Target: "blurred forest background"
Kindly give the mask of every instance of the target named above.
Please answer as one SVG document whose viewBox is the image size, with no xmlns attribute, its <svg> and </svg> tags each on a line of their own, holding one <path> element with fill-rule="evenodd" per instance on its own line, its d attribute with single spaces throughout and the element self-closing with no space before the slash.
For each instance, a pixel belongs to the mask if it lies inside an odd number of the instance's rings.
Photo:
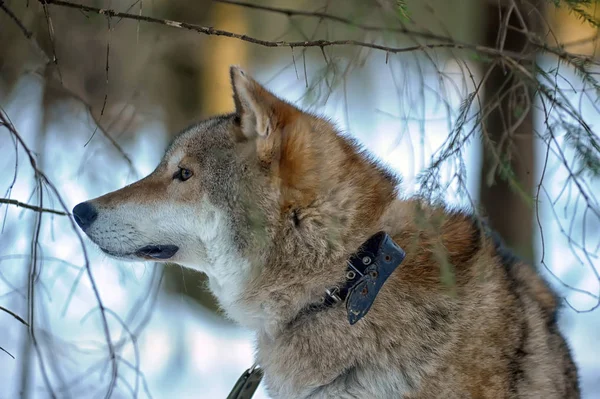
<svg viewBox="0 0 600 399">
<path fill-rule="evenodd" d="M 170 140 L 181 130 L 198 119 L 233 110 L 228 67 L 239 64 L 277 94 L 304 108 L 331 117 L 345 134 L 354 136 L 383 162 L 403 176 L 402 192 L 469 209 L 487 220 L 519 255 L 537 265 L 566 301 L 561 323 L 579 365 L 584 398 L 600 398 L 600 269 L 600 183 L 598 48 L 600 11 L 595 0 L 206 0 L 0 0 L 0 219 L 0 398 L 135 397 L 224 398 L 241 372 L 252 363 L 252 336 L 221 317 L 216 304 L 204 287 L 204 276 L 178 267 L 118 263 L 103 256 L 80 236 L 68 213 L 74 204 L 129 184 L 152 171 Z"/>
</svg>

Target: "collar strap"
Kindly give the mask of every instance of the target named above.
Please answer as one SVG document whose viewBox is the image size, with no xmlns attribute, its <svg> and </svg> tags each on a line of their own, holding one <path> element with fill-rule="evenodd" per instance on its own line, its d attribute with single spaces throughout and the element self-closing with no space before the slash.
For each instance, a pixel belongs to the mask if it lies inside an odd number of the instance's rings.
<svg viewBox="0 0 600 399">
<path fill-rule="evenodd" d="M 397 245 L 387 233 L 381 231 L 369 238 L 347 261 L 346 279 L 344 283 L 335 286 L 326 290 L 326 294 L 322 298 L 320 303 L 308 306 L 310 311 L 319 311 L 333 306 L 338 303 L 346 302 L 349 323 L 352 325 L 364 317 L 371 307 L 382 286 L 395 269 L 399 266 L 405 257 L 405 251 Z"/>
<path fill-rule="evenodd" d="M 245 371 L 240 377 L 227 397 L 227 399 L 251 399 L 258 387 L 263 377 L 263 372 L 261 368 L 255 363 L 252 367 Z"/>
</svg>

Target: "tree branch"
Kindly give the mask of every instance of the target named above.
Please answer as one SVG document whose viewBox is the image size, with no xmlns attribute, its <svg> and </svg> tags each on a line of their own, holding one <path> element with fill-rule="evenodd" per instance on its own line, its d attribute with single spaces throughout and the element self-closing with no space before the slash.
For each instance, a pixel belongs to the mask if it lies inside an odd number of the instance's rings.
<svg viewBox="0 0 600 399">
<path fill-rule="evenodd" d="M 48 63 L 49 59 L 46 54 L 38 44 L 33 37 L 33 33 L 27 29 L 23 23 L 18 18 L 4 3 L 4 0 L 0 0 L 0 9 L 5 12 L 10 19 L 12 19 L 27 39 L 28 39 L 35 49 L 41 56 L 45 60 L 43 61 Z"/>
<path fill-rule="evenodd" d="M 0 345 L 0 351 L 4 352 L 13 359 L 15 359 L 15 358 L 12 354 L 2 347 Z"/>
<path fill-rule="evenodd" d="M 0 0 L 0 9 L 1 9 L 17 24 L 19 28 L 27 38 L 27 39 L 31 39 L 32 35 L 32 34 L 23 24 L 9 8 L 4 4 L 4 0 Z"/>
<path fill-rule="evenodd" d="M 103 129 L 100 124 L 100 120 L 96 120 L 93 114 L 91 106 L 82 98 L 63 85 L 61 77 L 60 82 L 61 88 L 67 92 L 73 97 L 80 101 L 87 109 L 91 118 L 93 119 L 97 126 L 94 133 L 98 130 L 107 138 L 110 143 L 120 154 L 125 160 L 132 171 L 137 173 L 131 158 L 108 132 Z M 4 0 L 0 0 L 0 9 L 2 10 L 12 19 L 32 45 L 41 56 L 46 64 L 50 63 L 50 58 L 46 53 L 39 45 L 31 33 L 11 10 L 4 5 Z M 48 2 L 41 0 L 39 1 L 45 6 Z M 102 116 L 106 103 L 104 103 L 101 114 Z M 50 78 L 42 77 L 48 80 Z M 26 207 L 28 206 L 20 205 Z"/>
<path fill-rule="evenodd" d="M 285 15 L 289 17 L 296 16 L 311 17 L 329 20 L 351 26 L 365 31 L 384 32 L 393 32 L 405 34 L 414 34 L 416 33 L 423 36 L 424 38 L 440 40 L 453 41 L 450 38 L 429 33 L 423 32 L 414 32 L 403 27 L 392 28 L 382 27 L 357 23 L 349 19 L 335 15 L 317 11 L 307 11 L 267 6 L 234 0 L 212 0 L 215 2 L 248 8 L 257 10 L 270 12 Z"/>
<path fill-rule="evenodd" d="M 48 213 L 65 216 L 69 216 L 70 214 L 65 212 L 47 208 L 31 205 L 16 200 L 4 198 L 0 198 L 0 204 L 6 204 L 13 205 L 31 210 L 42 213 Z"/>
<path fill-rule="evenodd" d="M 424 44 L 406 47 L 396 47 L 388 46 L 356 40 L 332 40 L 294 41 L 271 41 L 260 39 L 246 35 L 194 24 L 116 11 L 112 9 L 94 7 L 61 0 L 37 0 L 44 4 L 60 6 L 107 16 L 159 24 L 171 27 L 193 31 L 211 36 L 221 36 L 235 39 L 266 47 L 283 47 L 287 48 L 304 47 L 317 47 L 321 48 L 335 46 L 342 46 L 346 45 L 373 49 L 395 54 L 399 53 L 438 48 L 467 49 L 491 56 L 503 58 L 508 57 L 518 60 L 533 60 L 535 54 L 524 54 L 513 52 L 482 46 L 458 42 L 449 37 L 440 36 L 424 32 L 412 31 L 405 28 L 399 28 L 398 32 L 428 39 L 443 41 L 443 43 Z M 330 15 L 330 19 L 338 18 Z M 344 21 L 343 17 L 337 19 Z"/>
<path fill-rule="evenodd" d="M 69 218 L 72 230 L 76 235 L 80 244 L 84 260 L 84 267 L 94 295 L 100 314 L 100 319 L 106 341 L 111 369 L 111 377 L 105 398 L 110 397 L 116 386 L 118 375 L 118 366 L 117 355 L 109 327 L 107 316 L 106 307 L 101 297 L 94 277 L 92 273 L 89 260 L 83 238 L 74 220 Z M 43 183 L 55 197 L 66 214 L 68 214 L 68 208 L 58 190 L 38 166 L 32 151 L 27 145 L 2 108 L 0 106 L 0 124 L 6 127 L 15 138 L 17 142 L 24 150 L 33 170 L 41 192 Z M 52 394 L 52 389 L 48 382 L 46 374 L 44 359 L 40 352 L 36 337 L 36 328 L 34 323 L 33 310 L 33 301 L 30 300 L 29 317 L 30 322 L 29 326 L 29 330 L 32 343 L 38 354 L 41 369 L 47 385 Z M 32 241 L 32 268 L 35 269 L 37 258 L 36 252 L 39 242 L 40 223 L 38 214 L 37 230 Z M 35 285 L 30 275 L 29 285 L 30 295 L 29 299 L 31 299 L 31 294 Z"/>
<path fill-rule="evenodd" d="M 0 311 L 7 313 L 12 316 L 17 320 L 23 324 L 27 326 L 29 326 L 29 325 L 25 320 L 15 313 L 4 307 L 0 305 Z"/>
</svg>

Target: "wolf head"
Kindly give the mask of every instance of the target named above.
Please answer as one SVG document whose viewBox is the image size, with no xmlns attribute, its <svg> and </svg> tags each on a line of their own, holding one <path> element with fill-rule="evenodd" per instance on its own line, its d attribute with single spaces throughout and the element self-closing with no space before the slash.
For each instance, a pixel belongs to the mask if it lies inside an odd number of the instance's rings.
<svg viewBox="0 0 600 399">
<path fill-rule="evenodd" d="M 273 95 L 239 68 L 233 66 L 230 71 L 236 113 L 208 119 L 188 128 L 175 139 L 155 171 L 143 179 L 119 190 L 77 205 L 73 210 L 75 220 L 86 234 L 108 255 L 124 260 L 145 260 L 174 262 L 203 272 L 209 276 L 211 289 L 217 295 L 229 285 L 241 286 L 271 263 L 283 268 L 317 268 L 342 249 L 350 236 L 370 228 L 382 210 L 382 206 L 394 197 L 395 180 L 358 151 L 355 145 L 339 135 L 327 120 L 306 113 Z"/>
</svg>

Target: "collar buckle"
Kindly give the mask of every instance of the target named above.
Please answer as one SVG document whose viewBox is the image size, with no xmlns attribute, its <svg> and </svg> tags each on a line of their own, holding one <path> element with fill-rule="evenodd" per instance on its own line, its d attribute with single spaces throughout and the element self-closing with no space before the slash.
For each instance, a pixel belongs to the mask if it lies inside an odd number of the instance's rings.
<svg viewBox="0 0 600 399">
<path fill-rule="evenodd" d="M 365 316 L 371 307 L 376 297 L 386 280 L 405 258 L 405 253 L 392 239 L 387 233 L 381 231 L 372 236 L 361 246 L 357 252 L 353 253 L 347 261 L 346 280 L 344 284 L 325 290 L 326 294 L 321 301 L 322 306 L 329 307 L 342 302 L 346 303 L 349 323 L 352 325 Z"/>
<path fill-rule="evenodd" d="M 343 301 L 341 297 L 339 296 L 340 290 L 338 286 L 336 286 L 331 289 L 326 289 L 326 293 L 329 297 L 335 301 L 335 303 L 341 302 Z"/>
</svg>

